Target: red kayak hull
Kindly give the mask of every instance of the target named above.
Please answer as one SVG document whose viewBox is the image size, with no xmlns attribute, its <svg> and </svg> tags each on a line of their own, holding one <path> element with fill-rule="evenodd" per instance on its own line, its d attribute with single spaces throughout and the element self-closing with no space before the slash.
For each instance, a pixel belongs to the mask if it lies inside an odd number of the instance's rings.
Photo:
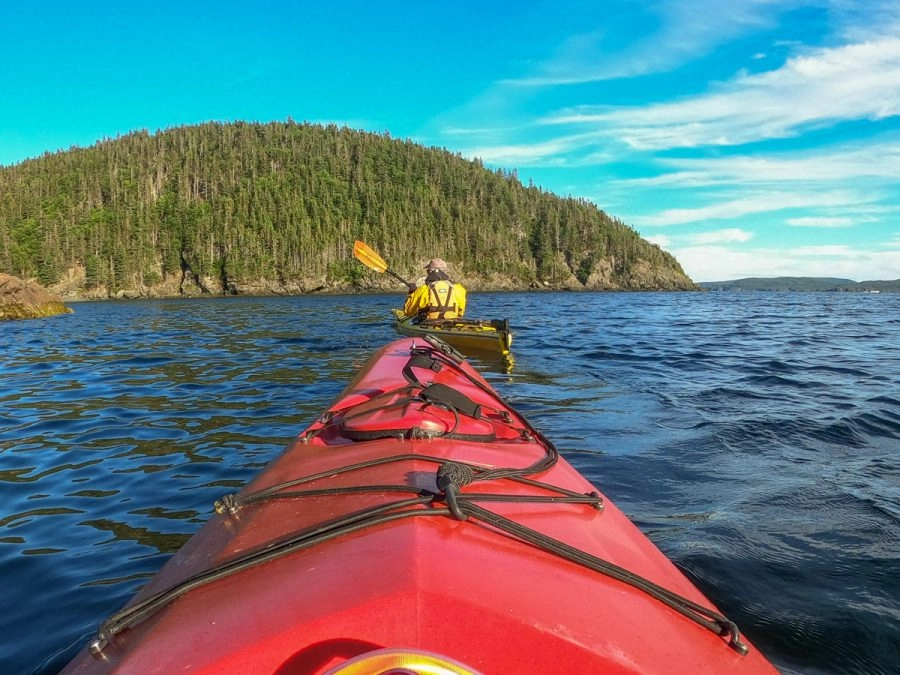
<svg viewBox="0 0 900 675">
<path fill-rule="evenodd" d="M 430 350 L 420 339 L 396 341 L 378 352 L 331 407 L 237 496 L 238 508 L 227 502 L 136 596 L 133 606 L 209 570 L 252 553 L 252 564 L 180 593 L 152 614 L 104 638 L 96 655 L 85 648 L 64 672 L 71 673 L 322 673 L 360 655 L 386 648 L 404 648 L 442 655 L 474 672 L 595 673 L 772 673 L 776 670 L 751 644 L 743 655 L 720 636 L 640 589 L 524 541 L 471 514 L 464 521 L 447 512 L 447 499 L 390 509 L 387 505 L 441 493 L 435 471 L 444 459 L 476 467 L 476 473 L 502 467 L 525 469 L 547 457 L 547 446 L 468 364 L 436 357 L 441 369 L 409 368 L 411 351 Z M 712 611 L 712 603 L 610 502 L 562 458 L 523 481 L 503 477 L 474 481 L 459 490 L 466 500 L 509 521 L 624 569 Z M 602 499 L 602 509 L 592 504 L 494 500 L 490 495 L 532 498 L 559 494 L 542 485 Z M 348 514 L 363 514 L 380 507 L 395 515 L 364 527 L 346 526 Z M 349 492 L 290 496 L 292 492 L 351 488 Z M 418 385 L 440 384 L 453 389 L 433 388 L 434 398 L 422 397 Z M 285 544 L 318 529 L 325 535 L 296 545 Z M 459 410 L 471 402 L 479 406 L 470 416 Z"/>
</svg>

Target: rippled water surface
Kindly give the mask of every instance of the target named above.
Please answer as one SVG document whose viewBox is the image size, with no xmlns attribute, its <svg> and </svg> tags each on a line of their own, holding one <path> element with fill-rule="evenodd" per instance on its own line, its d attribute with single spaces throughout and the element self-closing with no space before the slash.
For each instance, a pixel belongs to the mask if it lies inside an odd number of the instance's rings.
<svg viewBox="0 0 900 675">
<path fill-rule="evenodd" d="M 493 361 L 472 359 L 497 389 L 642 528 L 783 671 L 799 673 L 897 673 L 900 662 L 900 295 L 767 293 L 471 294 L 469 314 L 485 318 L 508 316 L 515 330 L 513 371 Z M 398 295 L 76 303 L 74 315 L 0 325 L 0 673 L 56 673 L 106 616 L 121 607 L 208 516 L 214 500 L 248 481 L 335 397 L 376 348 L 397 337 L 387 319 Z"/>
</svg>

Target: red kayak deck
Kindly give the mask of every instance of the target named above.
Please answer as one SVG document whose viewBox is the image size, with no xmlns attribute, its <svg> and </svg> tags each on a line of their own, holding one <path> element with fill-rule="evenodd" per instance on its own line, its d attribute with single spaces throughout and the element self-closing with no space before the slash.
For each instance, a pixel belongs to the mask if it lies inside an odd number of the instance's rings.
<svg viewBox="0 0 900 675">
<path fill-rule="evenodd" d="M 613 504 L 603 497 L 467 363 L 440 344 L 406 338 L 379 350 L 334 404 L 247 487 L 217 504 L 217 513 L 161 570 L 126 609 L 104 622 L 92 650 L 84 649 L 64 673 L 280 673 L 391 672 L 347 661 L 390 647 L 441 655 L 444 665 L 414 672 L 533 673 L 772 673 L 777 671 Z"/>
</svg>

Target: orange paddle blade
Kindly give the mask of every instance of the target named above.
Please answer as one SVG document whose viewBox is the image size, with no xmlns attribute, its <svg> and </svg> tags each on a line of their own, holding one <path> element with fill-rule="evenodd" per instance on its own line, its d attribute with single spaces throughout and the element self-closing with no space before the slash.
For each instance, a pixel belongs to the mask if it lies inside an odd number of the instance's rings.
<svg viewBox="0 0 900 675">
<path fill-rule="evenodd" d="M 388 265 L 375 251 L 362 241 L 356 240 L 354 243 L 353 252 L 354 256 L 361 262 L 368 267 L 380 273 L 385 273 L 388 269 Z"/>
</svg>

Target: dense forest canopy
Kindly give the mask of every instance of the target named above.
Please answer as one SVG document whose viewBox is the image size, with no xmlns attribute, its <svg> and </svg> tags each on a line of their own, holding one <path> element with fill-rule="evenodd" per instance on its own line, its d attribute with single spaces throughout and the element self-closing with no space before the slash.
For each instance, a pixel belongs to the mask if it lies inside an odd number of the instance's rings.
<svg viewBox="0 0 900 675">
<path fill-rule="evenodd" d="M 83 288 L 113 292 L 157 286 L 187 270 L 223 291 L 265 281 L 273 284 L 346 288 L 364 286 L 370 274 L 350 254 L 353 239 L 366 240 L 400 271 L 415 271 L 426 257 L 441 256 L 451 261 L 462 277 L 476 282 L 503 278 L 518 286 L 580 284 L 590 288 L 694 287 L 673 257 L 585 199 L 562 198 L 532 185 L 524 186 L 514 172 L 494 171 L 452 153 L 377 134 L 290 121 L 283 123 L 210 123 L 151 133 L 143 131 L 0 168 L 0 270 L 52 286 L 77 267 L 83 270 Z"/>
</svg>

